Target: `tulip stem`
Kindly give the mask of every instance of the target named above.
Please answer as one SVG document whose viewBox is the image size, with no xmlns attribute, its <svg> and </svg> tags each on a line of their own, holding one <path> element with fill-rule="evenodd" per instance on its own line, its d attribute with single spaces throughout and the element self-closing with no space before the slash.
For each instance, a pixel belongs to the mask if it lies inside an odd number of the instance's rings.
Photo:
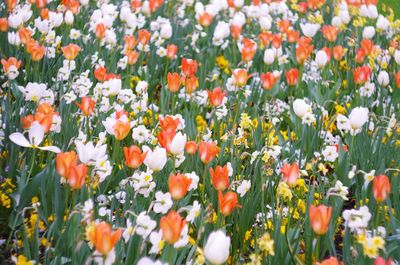
<svg viewBox="0 0 400 265">
<path fill-rule="evenodd" d="M 315 256 L 317 262 L 319 259 L 320 243 L 321 239 L 320 241 L 320 236 L 317 236 L 316 239 L 315 252 Z"/>
</svg>

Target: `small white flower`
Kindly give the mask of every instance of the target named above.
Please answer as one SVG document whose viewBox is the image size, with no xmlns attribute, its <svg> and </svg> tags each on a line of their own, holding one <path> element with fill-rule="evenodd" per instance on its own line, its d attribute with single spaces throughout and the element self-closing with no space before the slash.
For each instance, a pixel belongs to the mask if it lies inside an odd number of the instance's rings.
<svg viewBox="0 0 400 265">
<path fill-rule="evenodd" d="M 155 199 L 155 203 L 153 207 L 154 212 L 159 213 L 163 213 L 163 214 L 167 213 L 170 208 L 172 207 L 173 203 L 171 196 L 169 192 L 165 193 L 161 192 L 162 191 L 157 191 L 155 195 L 156 201 Z"/>
</svg>

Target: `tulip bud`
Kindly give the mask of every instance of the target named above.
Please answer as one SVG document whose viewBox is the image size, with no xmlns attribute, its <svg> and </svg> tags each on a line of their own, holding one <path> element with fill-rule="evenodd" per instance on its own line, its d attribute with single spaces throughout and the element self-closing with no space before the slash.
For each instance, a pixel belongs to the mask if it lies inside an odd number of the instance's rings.
<svg viewBox="0 0 400 265">
<path fill-rule="evenodd" d="M 206 259 L 212 264 L 222 264 L 226 262 L 229 256 L 230 245 L 231 241 L 230 237 L 226 236 L 224 232 L 222 230 L 218 230 L 211 233 L 208 238 L 206 242 L 206 244 L 204 248 L 204 254 Z"/>
</svg>

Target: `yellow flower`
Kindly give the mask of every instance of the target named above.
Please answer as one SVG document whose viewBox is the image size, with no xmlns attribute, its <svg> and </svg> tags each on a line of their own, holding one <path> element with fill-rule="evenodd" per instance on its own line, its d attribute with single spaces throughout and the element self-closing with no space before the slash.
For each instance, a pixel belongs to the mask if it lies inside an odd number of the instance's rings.
<svg viewBox="0 0 400 265">
<path fill-rule="evenodd" d="M 288 185 L 284 182 L 280 182 L 278 186 L 277 191 L 278 196 L 282 197 L 285 200 L 291 200 L 293 196 L 291 191 Z"/>
<path fill-rule="evenodd" d="M 23 255 L 19 255 L 17 259 L 16 265 L 32 265 L 34 264 L 33 261 L 28 261 L 26 257 Z"/>
<path fill-rule="evenodd" d="M 265 256 L 272 255 L 270 256 L 274 256 L 274 240 L 270 237 L 269 233 L 264 233 L 262 237 L 259 239 L 258 244 L 259 247 L 261 251 L 263 251 Z"/>
</svg>

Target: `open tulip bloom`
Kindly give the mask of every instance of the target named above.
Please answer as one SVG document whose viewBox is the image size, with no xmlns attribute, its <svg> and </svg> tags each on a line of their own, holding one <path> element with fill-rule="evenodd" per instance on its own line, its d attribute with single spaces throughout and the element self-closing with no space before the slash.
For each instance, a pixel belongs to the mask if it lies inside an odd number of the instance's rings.
<svg viewBox="0 0 400 265">
<path fill-rule="evenodd" d="M 112 265 L 187 264 L 289 265 L 400 264 L 400 9 L 396 6 L 399 0 L 61 0 L 0 0 L 0 139 L 0 263 L 21 265 L 86 264 Z"/>
</svg>

